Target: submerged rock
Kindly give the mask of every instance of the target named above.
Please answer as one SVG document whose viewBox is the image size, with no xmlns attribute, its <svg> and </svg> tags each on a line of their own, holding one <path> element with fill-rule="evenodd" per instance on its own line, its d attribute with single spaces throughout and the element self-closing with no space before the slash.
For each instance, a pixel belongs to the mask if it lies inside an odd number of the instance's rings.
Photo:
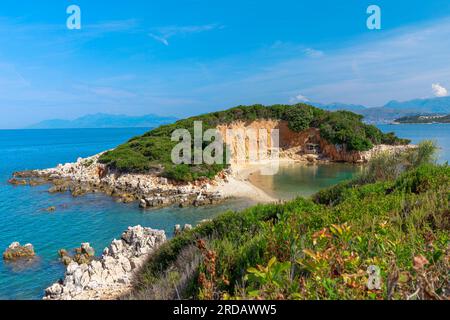
<svg viewBox="0 0 450 320">
<path fill-rule="evenodd" d="M 22 247 L 19 242 L 13 242 L 5 251 L 3 254 L 3 259 L 8 261 L 12 261 L 27 258 L 31 258 L 35 257 L 35 253 L 34 248 L 32 244 L 26 244 Z"/>
<path fill-rule="evenodd" d="M 68 265 L 72 262 L 75 262 L 79 264 L 86 264 L 93 260 L 94 256 L 95 256 L 95 252 L 94 248 L 91 247 L 89 243 L 84 243 L 78 248 L 74 249 L 74 254 L 71 256 L 68 251 L 64 249 L 60 249 L 58 252 L 60 259 L 63 264 Z"/>
<path fill-rule="evenodd" d="M 8 183 L 14 185 L 27 185 L 27 181 L 22 179 L 21 179 L 12 178 L 8 180 Z"/>
<path fill-rule="evenodd" d="M 45 290 L 45 300 L 84 300 L 114 298 L 130 289 L 132 279 L 143 265 L 151 253 L 163 243 L 166 241 L 165 232 L 160 230 L 154 230 L 150 228 L 145 228 L 141 226 L 130 227 L 122 235 L 120 240 L 113 240 L 109 247 L 105 248 L 102 257 L 98 260 L 93 260 L 86 263 L 79 263 L 72 261 L 68 264 L 64 279 L 54 284 Z M 87 242 L 80 247 L 85 253 L 89 252 L 93 255 L 92 249 Z M 63 255 L 68 252 L 62 252 Z"/>
</svg>

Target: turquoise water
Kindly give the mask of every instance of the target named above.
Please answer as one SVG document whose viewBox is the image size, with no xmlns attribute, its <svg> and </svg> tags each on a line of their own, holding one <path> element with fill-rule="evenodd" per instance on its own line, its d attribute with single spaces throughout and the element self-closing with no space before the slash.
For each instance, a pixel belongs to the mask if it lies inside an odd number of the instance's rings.
<svg viewBox="0 0 450 320">
<path fill-rule="evenodd" d="M 249 181 L 263 190 L 268 194 L 276 199 L 285 200 L 293 199 L 299 195 L 304 196 L 309 196 L 322 189 L 338 183 L 344 180 L 350 179 L 353 175 L 361 170 L 361 167 L 348 164 L 331 164 L 309 165 L 294 163 L 291 164 L 280 164 L 279 170 L 277 174 L 270 176 L 261 174 L 257 172 L 249 176 Z"/>
<path fill-rule="evenodd" d="M 252 204 L 247 200 L 233 200 L 219 206 L 198 208 L 168 208 L 151 211 L 141 211 L 136 204 L 121 204 L 106 196 L 99 194 L 91 194 L 77 199 L 68 194 L 52 195 L 47 193 L 48 186 L 30 187 L 14 187 L 6 183 L 12 172 L 21 170 L 52 167 L 60 163 L 71 162 L 78 158 L 92 155 L 115 146 L 148 130 L 132 128 L 128 129 L 30 130 L 0 130 L 0 222 L 0 251 L 4 250 L 11 242 L 32 243 L 39 257 L 35 264 L 26 268 L 15 265 L 5 264 L 0 258 L 0 299 L 41 299 L 44 289 L 64 274 L 64 267 L 58 262 L 57 251 L 62 248 L 72 249 L 87 241 L 100 253 L 114 237 L 118 237 L 129 226 L 138 224 L 164 230 L 170 235 L 175 224 L 195 223 L 203 219 L 212 217 L 228 209 L 239 210 Z M 347 166 L 334 165 L 328 167 L 304 168 L 282 168 L 277 176 L 273 177 L 277 182 L 266 187 L 269 193 L 274 192 L 281 198 L 289 198 L 298 194 L 308 195 L 317 190 L 348 177 L 357 169 Z M 440 161 L 450 161 L 450 125 L 389 125 L 380 127 L 385 131 L 394 131 L 403 137 L 409 138 L 416 142 L 425 139 L 435 139 L 442 147 Z M 42 209 L 56 205 L 57 211 L 51 214 Z"/>
<path fill-rule="evenodd" d="M 6 264 L 0 258 L 0 299 L 40 299 L 43 295 L 43 290 L 64 275 L 64 267 L 58 262 L 57 251 L 62 248 L 72 249 L 84 242 L 90 242 L 99 255 L 114 237 L 118 237 L 129 226 L 138 224 L 164 230 L 170 235 L 175 224 L 194 224 L 203 219 L 212 217 L 228 209 L 241 209 L 250 205 L 249 201 L 235 200 L 215 207 L 191 208 L 168 208 L 151 211 L 138 210 L 137 203 L 121 204 L 106 196 L 99 194 L 92 194 L 74 199 L 70 194 L 52 195 L 47 193 L 48 186 L 30 187 L 14 187 L 6 183 L 12 172 L 27 169 L 54 167 L 59 163 L 72 162 L 80 156 L 85 157 L 113 147 L 148 130 L 127 129 L 40 130 L 0 131 L 0 152 L 2 156 L 0 164 L 0 249 L 1 253 L 11 242 L 32 243 L 39 258 L 32 266 L 25 268 L 15 265 Z M 57 211 L 51 214 L 42 209 L 56 205 Z"/>
</svg>

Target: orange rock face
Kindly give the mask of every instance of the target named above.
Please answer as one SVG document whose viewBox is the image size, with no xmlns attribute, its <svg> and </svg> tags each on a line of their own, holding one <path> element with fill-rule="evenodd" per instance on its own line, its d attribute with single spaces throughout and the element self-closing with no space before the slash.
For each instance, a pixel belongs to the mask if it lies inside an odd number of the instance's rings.
<svg viewBox="0 0 450 320">
<path fill-rule="evenodd" d="M 287 158 L 295 160 L 311 162 L 311 159 L 325 160 L 338 162 L 361 163 L 367 162 L 377 152 L 402 148 L 408 148 L 408 146 L 402 146 L 398 147 L 381 145 L 376 147 L 372 150 L 363 152 L 351 151 L 347 151 L 344 146 L 331 144 L 321 137 L 319 129 L 311 128 L 301 132 L 295 132 L 289 129 L 287 121 L 277 120 L 258 120 L 245 122 L 240 121 L 225 125 L 221 125 L 216 128 L 220 133 L 232 152 L 231 157 L 231 163 L 249 159 L 252 147 L 264 145 L 269 149 L 277 147 L 269 137 L 273 130 L 278 130 L 279 134 L 279 148 L 280 158 Z M 261 134 L 259 130 L 265 131 L 267 134 Z M 233 134 L 230 137 L 230 129 Z M 256 134 L 256 142 L 253 141 Z"/>
</svg>

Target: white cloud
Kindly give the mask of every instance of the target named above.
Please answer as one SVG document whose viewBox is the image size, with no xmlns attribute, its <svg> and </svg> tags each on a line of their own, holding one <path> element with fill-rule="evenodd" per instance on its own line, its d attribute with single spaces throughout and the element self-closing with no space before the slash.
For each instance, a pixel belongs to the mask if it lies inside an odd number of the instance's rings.
<svg viewBox="0 0 450 320">
<path fill-rule="evenodd" d="M 439 84 L 440 83 L 434 83 L 436 84 L 432 84 L 432 88 L 433 94 L 437 97 L 444 97 L 448 96 L 448 90 L 444 87 Z"/>
<path fill-rule="evenodd" d="M 318 58 L 324 56 L 324 52 L 322 51 L 311 48 L 307 48 L 303 51 L 306 56 L 314 58 Z"/>
<path fill-rule="evenodd" d="M 183 35 L 204 32 L 213 30 L 219 28 L 223 28 L 223 25 L 213 24 L 208 25 L 192 26 L 174 26 L 162 27 L 155 29 L 155 31 L 149 34 L 149 36 L 167 46 L 169 45 L 169 39 L 175 36 L 179 35 Z"/>
<path fill-rule="evenodd" d="M 309 99 L 305 96 L 301 94 L 299 94 L 294 97 L 290 98 L 289 102 L 292 104 L 302 102 L 309 102 Z"/>
</svg>

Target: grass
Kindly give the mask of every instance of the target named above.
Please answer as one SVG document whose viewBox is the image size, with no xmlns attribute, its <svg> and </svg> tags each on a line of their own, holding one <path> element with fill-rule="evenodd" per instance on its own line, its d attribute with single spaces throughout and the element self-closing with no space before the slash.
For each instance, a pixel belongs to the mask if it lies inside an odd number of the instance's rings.
<svg viewBox="0 0 450 320">
<path fill-rule="evenodd" d="M 381 155 L 360 177 L 323 191 L 310 199 L 299 198 L 286 203 L 261 205 L 239 212 L 226 212 L 212 221 L 201 225 L 165 243 L 149 260 L 135 284 L 135 290 L 131 297 L 154 297 L 155 286 L 171 292 L 178 287 L 178 297 L 192 299 L 448 299 L 449 274 L 450 180 L 450 168 L 448 164 L 438 165 L 432 162 L 433 144 L 425 143 L 401 156 L 395 155 Z M 367 288 L 369 266 L 376 266 L 380 272 L 380 288 Z M 167 271 L 180 264 L 180 257 L 184 257 L 183 265 L 196 266 L 186 272 L 178 267 L 177 276 L 172 278 L 172 286 L 167 286 Z M 380 174 L 377 169 L 380 162 L 396 168 L 388 170 L 392 175 Z M 182 279 L 180 287 L 177 279 Z"/>
<path fill-rule="evenodd" d="M 246 106 L 240 106 L 227 110 L 202 115 L 181 120 L 173 124 L 164 125 L 133 139 L 102 155 L 99 160 L 111 168 L 123 172 L 146 172 L 153 170 L 170 179 L 181 181 L 192 181 L 203 177 L 212 178 L 227 166 L 226 153 L 222 164 L 209 165 L 205 164 L 173 164 L 171 160 L 171 152 L 177 143 L 171 140 L 172 132 L 177 129 L 187 129 L 193 138 L 193 125 L 195 121 L 202 121 L 204 131 L 214 128 L 220 124 L 230 123 L 238 120 L 249 121 L 261 119 L 287 120 L 290 129 L 296 132 L 300 132 L 309 128 L 318 128 L 322 137 L 331 143 L 340 145 L 349 151 L 367 151 L 377 144 L 406 144 L 410 141 L 398 138 L 392 133 L 384 134 L 375 126 L 364 124 L 361 116 L 345 111 L 328 112 L 305 104 L 297 105 L 282 105 L 264 106 L 260 105 Z M 197 151 L 192 144 L 192 156 Z M 201 151 L 209 144 L 204 143 Z"/>
</svg>

